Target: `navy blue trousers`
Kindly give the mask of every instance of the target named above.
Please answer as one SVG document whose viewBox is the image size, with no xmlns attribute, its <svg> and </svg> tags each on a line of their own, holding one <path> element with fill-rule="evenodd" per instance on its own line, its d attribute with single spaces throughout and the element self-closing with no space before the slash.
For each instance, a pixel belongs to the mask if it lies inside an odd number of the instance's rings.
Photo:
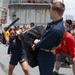
<svg viewBox="0 0 75 75">
<path fill-rule="evenodd" d="M 55 60 L 56 59 L 54 54 L 50 52 L 46 52 L 41 50 L 39 50 L 38 55 L 39 67 L 40 75 L 53 75 L 53 72 Z"/>
</svg>

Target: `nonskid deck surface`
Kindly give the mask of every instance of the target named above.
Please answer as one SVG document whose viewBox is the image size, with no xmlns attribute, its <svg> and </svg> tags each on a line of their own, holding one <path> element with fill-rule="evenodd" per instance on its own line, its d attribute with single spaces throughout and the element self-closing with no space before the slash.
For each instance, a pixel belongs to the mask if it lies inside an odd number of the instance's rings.
<svg viewBox="0 0 75 75">
<path fill-rule="evenodd" d="M 8 75 L 8 68 L 10 57 L 10 55 L 7 55 L 7 52 L 8 46 L 1 44 L 0 45 L 0 75 Z M 60 68 L 59 72 L 60 74 L 58 75 L 73 75 L 72 70 L 71 68 L 65 68 L 64 65 Z M 20 65 L 19 64 L 15 67 L 13 75 L 24 75 L 24 74 Z M 29 67 L 30 75 L 40 75 L 39 72 L 38 67 L 33 68 Z"/>
</svg>

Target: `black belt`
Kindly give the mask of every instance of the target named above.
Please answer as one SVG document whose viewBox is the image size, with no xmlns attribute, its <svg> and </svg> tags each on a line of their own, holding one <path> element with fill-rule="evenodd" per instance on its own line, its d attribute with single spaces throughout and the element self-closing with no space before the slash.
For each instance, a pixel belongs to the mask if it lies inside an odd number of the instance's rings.
<svg viewBox="0 0 75 75">
<path fill-rule="evenodd" d="M 41 47 L 41 50 L 48 52 L 53 52 L 51 53 L 55 54 L 55 50 L 54 50 L 42 49 Z"/>
</svg>

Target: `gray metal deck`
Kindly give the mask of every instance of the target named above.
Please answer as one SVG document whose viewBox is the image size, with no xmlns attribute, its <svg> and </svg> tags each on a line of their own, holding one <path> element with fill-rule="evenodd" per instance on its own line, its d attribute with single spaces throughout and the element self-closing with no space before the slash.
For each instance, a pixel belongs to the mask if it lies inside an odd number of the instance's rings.
<svg viewBox="0 0 75 75">
<path fill-rule="evenodd" d="M 6 55 L 7 51 L 7 46 L 6 46 L 2 44 L 0 44 L 0 75 L 9 75 L 7 74 L 8 70 L 8 66 L 10 58 L 11 57 Z M 71 68 L 67 68 L 61 67 L 59 73 L 60 71 L 60 75 L 73 75 L 72 70 Z M 19 64 L 15 67 L 14 72 L 14 74 L 12 75 L 24 75 L 24 74 Z M 38 67 L 33 68 L 29 67 L 30 73 L 30 75 L 40 75 L 39 72 Z"/>
</svg>

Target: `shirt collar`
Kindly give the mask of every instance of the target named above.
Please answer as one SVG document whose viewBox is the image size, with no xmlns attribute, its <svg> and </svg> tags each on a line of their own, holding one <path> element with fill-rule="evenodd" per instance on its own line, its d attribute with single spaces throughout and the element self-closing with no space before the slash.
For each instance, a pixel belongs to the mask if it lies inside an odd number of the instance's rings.
<svg viewBox="0 0 75 75">
<path fill-rule="evenodd" d="M 55 22 L 54 21 L 51 23 L 55 24 L 60 23 L 58 22 L 63 21 L 63 18 L 60 19 Z"/>
</svg>

